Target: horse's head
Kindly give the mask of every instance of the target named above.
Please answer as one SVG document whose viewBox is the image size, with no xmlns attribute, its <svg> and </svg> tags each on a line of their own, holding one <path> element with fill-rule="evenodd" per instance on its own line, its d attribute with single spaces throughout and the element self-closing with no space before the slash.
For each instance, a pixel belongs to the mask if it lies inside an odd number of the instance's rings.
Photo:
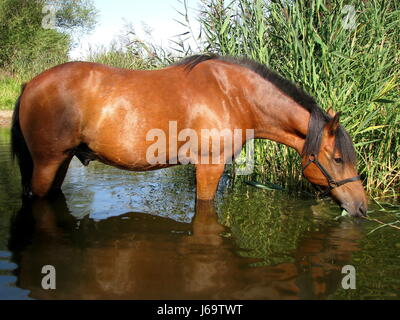
<svg viewBox="0 0 400 320">
<path fill-rule="evenodd" d="M 366 214 L 367 210 L 367 198 L 362 184 L 358 175 L 355 163 L 355 151 L 351 140 L 348 134 L 339 124 L 339 113 L 334 114 L 331 108 L 328 112 L 331 117 L 318 133 L 319 137 L 313 141 L 306 141 L 305 148 L 302 157 L 303 175 L 312 183 L 317 185 L 326 187 L 335 201 L 352 216 L 361 216 Z M 310 147 L 311 144 L 318 145 L 316 148 Z"/>
</svg>

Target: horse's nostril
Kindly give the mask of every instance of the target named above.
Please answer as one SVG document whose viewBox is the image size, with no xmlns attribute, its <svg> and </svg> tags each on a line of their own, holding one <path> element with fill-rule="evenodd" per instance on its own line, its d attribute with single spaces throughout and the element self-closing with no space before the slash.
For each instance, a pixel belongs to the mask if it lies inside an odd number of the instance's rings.
<svg viewBox="0 0 400 320">
<path fill-rule="evenodd" d="M 360 212 L 362 216 L 366 216 L 367 210 L 367 209 L 362 202 L 359 206 L 359 212 Z"/>
</svg>

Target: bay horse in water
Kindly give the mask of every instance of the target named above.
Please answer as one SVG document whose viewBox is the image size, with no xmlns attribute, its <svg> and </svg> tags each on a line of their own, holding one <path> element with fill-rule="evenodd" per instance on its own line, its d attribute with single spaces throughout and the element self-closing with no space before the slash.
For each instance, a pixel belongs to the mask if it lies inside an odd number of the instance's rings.
<svg viewBox="0 0 400 320">
<path fill-rule="evenodd" d="M 339 115 L 330 110 L 326 113 L 317 104 L 315 100 L 295 85 L 257 62 L 243 58 L 223 57 L 215 55 L 196 55 L 159 70 L 126 70 L 88 62 L 71 62 L 56 66 L 40 74 L 24 85 L 13 115 L 12 134 L 12 151 L 19 163 L 22 179 L 23 191 L 25 195 L 42 197 L 60 189 L 71 159 L 75 154 L 85 166 L 93 159 L 122 169 L 142 171 L 164 168 L 178 163 L 167 145 L 165 155 L 166 163 L 149 163 L 146 152 L 152 143 L 146 139 L 146 133 L 156 128 L 168 134 L 170 121 L 176 121 L 178 131 L 189 127 L 200 137 L 203 129 L 254 130 L 254 138 L 264 138 L 284 144 L 295 149 L 301 157 L 304 175 L 311 183 L 327 187 L 332 197 L 353 216 L 365 215 L 367 208 L 367 198 L 355 166 L 355 151 L 349 135 L 339 124 Z M 222 161 L 218 163 L 196 163 L 196 180 L 197 200 L 212 200 L 225 165 L 226 155 L 221 144 L 219 155 Z M 231 150 L 231 154 L 238 154 L 246 140 L 243 136 L 240 146 Z M 181 147 L 186 141 L 177 141 L 177 148 Z"/>
</svg>

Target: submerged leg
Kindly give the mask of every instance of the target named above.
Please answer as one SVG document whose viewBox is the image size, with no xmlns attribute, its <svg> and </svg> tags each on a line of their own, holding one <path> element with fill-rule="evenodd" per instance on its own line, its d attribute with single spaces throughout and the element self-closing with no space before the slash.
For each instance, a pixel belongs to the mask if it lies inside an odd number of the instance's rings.
<svg viewBox="0 0 400 320">
<path fill-rule="evenodd" d="M 197 199 L 204 200 L 211 200 L 214 198 L 217 187 L 220 179 L 224 170 L 224 164 L 197 164 L 196 167 L 196 183 Z"/>
<path fill-rule="evenodd" d="M 186 237 L 184 241 L 185 245 L 196 246 L 206 246 L 207 248 L 214 247 L 222 245 L 223 239 L 220 235 L 225 230 L 224 226 L 218 223 L 218 218 L 214 204 L 214 202 L 210 200 L 196 200 L 196 212 L 193 218 L 192 223 L 193 232 L 190 237 Z M 207 249 L 205 254 L 209 254 L 211 252 Z"/>
</svg>

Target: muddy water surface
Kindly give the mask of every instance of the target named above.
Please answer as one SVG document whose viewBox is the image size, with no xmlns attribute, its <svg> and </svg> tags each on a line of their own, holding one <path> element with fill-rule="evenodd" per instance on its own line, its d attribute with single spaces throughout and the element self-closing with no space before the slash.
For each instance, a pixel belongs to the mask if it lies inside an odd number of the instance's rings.
<svg viewBox="0 0 400 320">
<path fill-rule="evenodd" d="M 89 167 L 82 167 L 78 161 L 73 161 L 63 187 L 63 195 L 53 200 L 36 201 L 29 205 L 22 205 L 19 196 L 20 191 L 18 169 L 10 162 L 8 129 L 0 129 L 0 299 L 343 299 L 364 299 L 377 298 L 400 299 L 400 231 L 386 227 L 369 234 L 377 225 L 373 222 L 348 219 L 333 220 L 340 212 L 336 205 L 328 201 L 318 201 L 278 191 L 268 191 L 237 183 L 232 187 L 227 177 L 221 181 L 215 206 L 202 203 L 195 204 L 193 167 L 185 166 L 144 173 L 134 173 L 120 170 L 97 163 L 91 163 Z M 344 265 L 353 265 L 356 269 L 356 290 L 344 290 L 341 285 L 343 275 L 340 271 Z M 44 265 L 53 265 L 56 270 L 56 290 L 43 290 L 41 284 L 43 275 L 41 271 Z M 386 213 L 372 206 L 374 216 L 384 220 L 393 218 L 393 213 Z"/>
</svg>

